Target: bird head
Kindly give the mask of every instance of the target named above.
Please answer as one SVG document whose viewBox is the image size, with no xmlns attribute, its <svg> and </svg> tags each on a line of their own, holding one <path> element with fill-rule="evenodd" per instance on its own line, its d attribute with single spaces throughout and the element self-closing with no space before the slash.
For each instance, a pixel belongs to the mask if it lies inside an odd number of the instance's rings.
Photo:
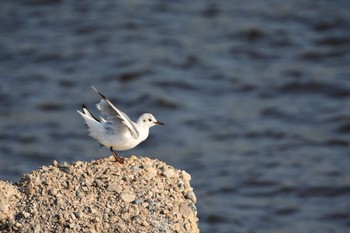
<svg viewBox="0 0 350 233">
<path fill-rule="evenodd" d="M 140 122 L 140 124 L 150 128 L 151 127 L 157 125 L 163 125 L 165 124 L 161 122 L 156 120 L 156 119 L 152 114 L 148 113 L 145 113 L 141 115 L 138 121 L 139 124 Z"/>
</svg>

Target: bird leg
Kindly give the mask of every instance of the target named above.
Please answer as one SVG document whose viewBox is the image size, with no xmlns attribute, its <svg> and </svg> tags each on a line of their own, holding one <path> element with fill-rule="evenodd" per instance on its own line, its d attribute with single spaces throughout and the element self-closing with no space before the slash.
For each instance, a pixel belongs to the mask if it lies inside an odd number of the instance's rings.
<svg viewBox="0 0 350 233">
<path fill-rule="evenodd" d="M 117 162 L 121 164 L 123 164 L 125 161 L 125 159 L 118 155 L 113 149 L 113 147 L 110 147 L 110 150 L 114 156 L 116 161 Z"/>
</svg>

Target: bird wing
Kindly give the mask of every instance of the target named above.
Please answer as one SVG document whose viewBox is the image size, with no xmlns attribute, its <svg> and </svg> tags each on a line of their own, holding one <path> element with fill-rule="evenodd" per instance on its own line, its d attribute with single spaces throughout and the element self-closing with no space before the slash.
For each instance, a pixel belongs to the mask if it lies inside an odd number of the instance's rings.
<svg viewBox="0 0 350 233">
<path fill-rule="evenodd" d="M 121 124 L 128 129 L 131 135 L 136 139 L 139 137 L 139 132 L 136 127 L 134 122 L 132 122 L 128 116 L 123 112 L 118 109 L 103 95 L 98 91 L 95 87 L 91 86 L 102 98 L 102 99 L 96 106 L 101 112 L 108 122 L 109 121 L 118 124 L 122 123 Z"/>
</svg>

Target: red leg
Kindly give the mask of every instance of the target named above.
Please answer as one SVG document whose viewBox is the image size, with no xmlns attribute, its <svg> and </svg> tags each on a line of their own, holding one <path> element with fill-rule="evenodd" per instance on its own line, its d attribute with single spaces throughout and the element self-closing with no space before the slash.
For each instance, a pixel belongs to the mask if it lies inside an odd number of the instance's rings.
<svg viewBox="0 0 350 233">
<path fill-rule="evenodd" d="M 113 147 L 110 147 L 110 150 L 114 156 L 116 161 L 117 162 L 121 164 L 123 164 L 125 161 L 125 159 L 118 155 L 113 149 Z"/>
</svg>

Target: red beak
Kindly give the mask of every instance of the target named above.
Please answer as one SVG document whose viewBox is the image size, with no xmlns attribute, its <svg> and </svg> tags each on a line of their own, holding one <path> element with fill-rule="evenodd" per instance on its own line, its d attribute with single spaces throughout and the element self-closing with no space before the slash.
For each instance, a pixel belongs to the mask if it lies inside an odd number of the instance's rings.
<svg viewBox="0 0 350 233">
<path fill-rule="evenodd" d="M 157 121 L 156 120 L 155 124 L 160 125 L 164 125 L 164 123 Z"/>
</svg>

